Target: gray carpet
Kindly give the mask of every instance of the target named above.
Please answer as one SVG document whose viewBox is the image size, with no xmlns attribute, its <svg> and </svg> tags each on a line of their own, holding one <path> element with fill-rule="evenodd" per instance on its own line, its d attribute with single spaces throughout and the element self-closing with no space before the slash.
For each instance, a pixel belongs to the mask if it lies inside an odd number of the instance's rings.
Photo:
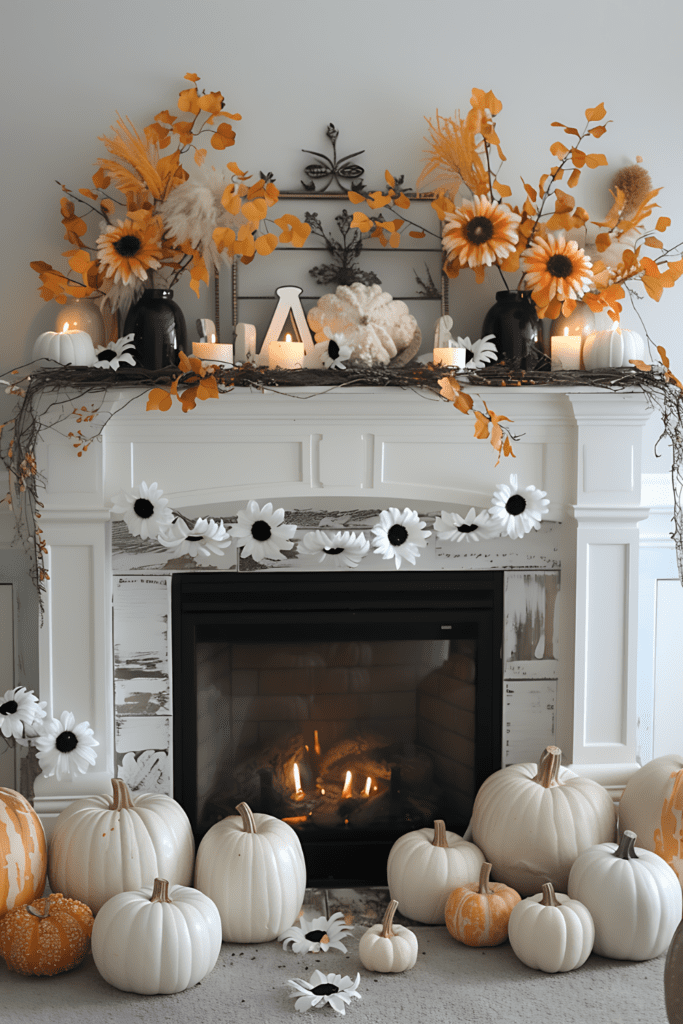
<svg viewBox="0 0 683 1024">
<path fill-rule="evenodd" d="M 215 1024 L 254 1020 L 269 1024 L 313 1020 L 321 1024 L 340 1018 L 329 1005 L 299 1015 L 285 983 L 290 978 L 307 978 L 315 969 L 352 976 L 360 970 L 362 1000 L 352 1000 L 345 1018 L 358 1024 L 494 1024 L 658 1024 L 667 1024 L 663 993 L 664 955 L 642 963 L 612 961 L 593 954 L 579 970 L 553 976 L 529 969 L 517 959 L 509 944 L 484 950 L 468 948 L 453 940 L 444 927 L 413 926 L 419 941 L 418 961 L 413 971 L 395 975 L 374 974 L 363 969 L 357 955 L 359 927 L 347 942 L 348 954 L 338 953 L 295 955 L 276 943 L 245 946 L 224 944 L 215 969 L 196 987 L 176 995 L 145 997 L 113 989 L 99 975 L 90 955 L 78 969 L 52 978 L 29 978 L 10 973 L 0 958 L 0 1021 L 4 1024 L 139 1024 L 163 1024 L 182 1021 Z"/>
</svg>

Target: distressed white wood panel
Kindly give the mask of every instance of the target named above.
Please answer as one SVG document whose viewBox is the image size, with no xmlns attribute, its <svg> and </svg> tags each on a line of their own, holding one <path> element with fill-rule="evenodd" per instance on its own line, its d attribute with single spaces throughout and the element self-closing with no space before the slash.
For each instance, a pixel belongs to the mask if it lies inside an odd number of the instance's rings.
<svg viewBox="0 0 683 1024">
<path fill-rule="evenodd" d="M 154 750 L 145 750 L 134 753 L 130 752 L 117 755 L 117 776 L 125 781 L 131 791 L 150 792 L 159 792 L 172 796 L 173 792 L 172 761 L 171 755 L 168 751 Z"/>
<path fill-rule="evenodd" d="M 170 666 L 171 576 L 144 577 L 118 576 L 114 578 L 114 684 L 116 716 L 171 714 L 171 703 Z"/>
<path fill-rule="evenodd" d="M 0 584 L 0 699 L 7 690 L 14 688 L 15 682 L 13 588 L 11 583 Z M 15 750 L 13 746 L 7 746 L 0 737 L 0 786 L 16 790 L 15 767 Z"/>
<path fill-rule="evenodd" d="M 505 572 L 505 583 L 503 645 L 504 679 L 532 678 L 539 679 L 556 679 L 558 674 L 558 600 L 560 585 L 560 576 L 558 572 Z"/>
<path fill-rule="evenodd" d="M 553 570 L 560 568 L 560 544 L 561 524 L 544 520 L 539 531 L 534 531 L 520 540 L 512 540 L 506 537 L 477 542 L 446 542 L 435 536 L 435 551 L 439 566 L 450 570 L 519 569 Z M 466 514 L 467 509 L 462 508 L 461 514 Z"/>
<path fill-rule="evenodd" d="M 138 753 L 148 749 L 170 752 L 172 741 L 172 716 L 158 716 L 122 717 L 116 721 L 115 736 L 115 743 L 117 754 L 123 754 L 129 752 Z"/>
<path fill-rule="evenodd" d="M 629 589 L 628 545 L 621 543 L 588 543 L 587 549 L 588 572 L 586 594 L 585 683 L 585 744 L 626 744 L 626 701 L 627 687 L 625 683 L 627 663 L 628 625 L 627 605 Z"/>
<path fill-rule="evenodd" d="M 538 762 L 542 750 L 549 744 L 554 744 L 555 738 L 556 680 L 538 680 L 520 679 L 505 682 L 503 729 L 502 766 L 525 762 Z"/>
<path fill-rule="evenodd" d="M 654 673 L 654 708 L 653 757 L 683 752 L 683 651 L 683 587 L 678 579 L 658 579 L 656 590 L 656 607 Z"/>
</svg>

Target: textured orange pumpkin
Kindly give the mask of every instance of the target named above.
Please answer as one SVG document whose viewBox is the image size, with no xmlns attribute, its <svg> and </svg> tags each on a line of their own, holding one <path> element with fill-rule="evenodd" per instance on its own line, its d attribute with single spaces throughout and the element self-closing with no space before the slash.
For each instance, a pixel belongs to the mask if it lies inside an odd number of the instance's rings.
<svg viewBox="0 0 683 1024">
<path fill-rule="evenodd" d="M 513 908 L 521 899 L 520 894 L 510 887 L 502 883 L 488 882 L 492 864 L 486 861 L 481 866 L 479 882 L 467 884 L 452 891 L 447 900 L 445 914 L 445 923 L 451 935 L 460 942 L 473 947 L 495 946 L 505 941 L 508 936 L 508 921 Z"/>
<path fill-rule="evenodd" d="M 25 975 L 53 975 L 73 969 L 80 964 L 89 950 L 94 918 L 90 908 L 79 901 L 66 898 L 61 894 L 51 894 L 45 898 L 37 900 L 27 906 L 21 906 L 7 913 L 0 921 L 0 950 L 9 969 Z"/>
<path fill-rule="evenodd" d="M 0 787 L 0 917 L 8 911 L 28 903 L 42 895 L 45 885 L 47 866 L 47 849 L 43 827 L 31 804 L 19 793 L 14 790 Z"/>
</svg>

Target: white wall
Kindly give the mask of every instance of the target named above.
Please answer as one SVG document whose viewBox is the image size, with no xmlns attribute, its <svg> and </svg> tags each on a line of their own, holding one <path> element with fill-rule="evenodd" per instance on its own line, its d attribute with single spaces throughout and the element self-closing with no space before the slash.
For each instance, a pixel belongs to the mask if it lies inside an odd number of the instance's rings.
<svg viewBox="0 0 683 1024">
<path fill-rule="evenodd" d="M 365 149 L 366 182 L 381 185 L 386 167 L 414 182 L 421 168 L 425 115 L 467 109 L 472 86 L 493 89 L 505 106 L 497 121 L 508 163 L 502 176 L 521 203 L 519 175 L 534 183 L 552 161 L 548 148 L 562 130 L 549 127 L 553 119 L 581 127 L 584 109 L 603 101 L 613 122 L 600 143 L 611 165 L 588 174 L 578 197 L 597 216 L 609 208 L 608 186 L 615 169 L 641 154 L 656 186 L 663 185 L 662 210 L 674 220 L 668 236 L 683 238 L 683 197 L 679 185 L 683 154 L 679 127 L 681 8 L 676 0 L 577 1 L 558 9 L 538 0 L 483 0 L 475 5 L 449 0 L 343 0 L 267 0 L 242 4 L 208 0 L 194 7 L 185 0 L 120 0 L 115 4 L 86 0 L 44 0 L 10 7 L 3 13 L 3 134 L 2 275 L 2 367 L 28 359 L 35 336 L 54 325 L 55 305 L 42 302 L 29 261 L 41 258 L 65 269 L 57 180 L 75 188 L 86 186 L 102 147 L 96 138 L 108 130 L 119 111 L 142 127 L 162 108 L 173 110 L 186 71 L 196 72 L 207 89 L 223 91 L 228 109 L 242 113 L 236 145 L 222 154 L 256 173 L 272 168 L 281 187 L 298 187 L 304 161 L 300 148 L 325 148 L 324 127 L 332 120 L 350 149 Z M 683 314 L 683 283 L 656 304 L 645 299 L 646 323 L 657 344 L 665 344 L 679 368 L 683 362 L 683 343 L 677 330 Z M 478 288 L 469 274 L 450 285 L 457 332 L 476 336 L 496 287 L 495 278 Z M 198 315 L 212 315 L 209 297 L 198 303 L 185 285 L 176 290 L 190 325 Z M 652 457 L 643 469 L 657 472 L 667 468 Z"/>
</svg>

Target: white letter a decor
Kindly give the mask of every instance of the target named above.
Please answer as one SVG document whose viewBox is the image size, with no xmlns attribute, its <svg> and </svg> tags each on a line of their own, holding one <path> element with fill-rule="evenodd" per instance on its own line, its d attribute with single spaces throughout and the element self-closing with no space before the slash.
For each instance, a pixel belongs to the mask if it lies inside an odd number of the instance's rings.
<svg viewBox="0 0 683 1024">
<path fill-rule="evenodd" d="M 313 349 L 314 344 L 299 297 L 303 289 L 297 286 L 283 286 L 275 289 L 279 300 L 269 326 L 262 346 L 257 359 L 257 366 L 268 366 L 269 360 L 268 352 L 271 341 L 277 342 L 281 340 L 283 328 L 288 320 L 293 326 L 297 336 L 291 340 L 304 342 L 304 351 L 307 356 Z"/>
</svg>

